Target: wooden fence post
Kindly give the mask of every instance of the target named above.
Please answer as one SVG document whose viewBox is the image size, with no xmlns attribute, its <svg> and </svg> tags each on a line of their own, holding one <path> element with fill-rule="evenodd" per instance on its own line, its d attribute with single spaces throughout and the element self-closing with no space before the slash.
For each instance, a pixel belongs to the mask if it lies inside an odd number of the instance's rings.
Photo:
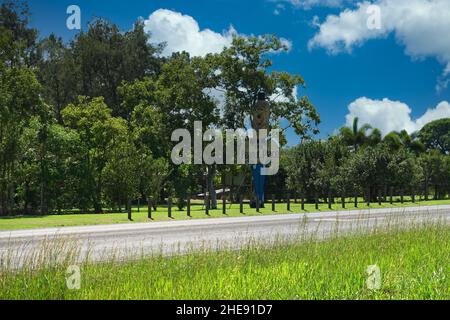
<svg viewBox="0 0 450 320">
<path fill-rule="evenodd" d="M 239 199 L 240 211 L 241 214 L 244 214 L 243 198 L 243 195 L 240 195 Z"/>
<path fill-rule="evenodd" d="M 128 215 L 128 220 L 131 221 L 132 221 L 132 214 L 131 199 L 128 199 L 127 205 Z"/>
<path fill-rule="evenodd" d="M 152 220 L 152 204 L 150 196 L 147 200 L 148 204 L 147 202 L 148 206 L 148 219 Z"/>
<path fill-rule="evenodd" d="M 210 216 L 209 215 L 209 211 L 210 207 L 209 195 L 208 197 L 207 193 L 205 193 L 205 211 L 206 215 Z"/>
<path fill-rule="evenodd" d="M 357 208 L 358 208 L 358 194 L 359 193 L 355 192 L 354 203 L 354 207 Z"/>
<path fill-rule="evenodd" d="M 382 204 L 381 190 L 379 188 L 378 191 L 378 203 L 380 207 Z"/>
<path fill-rule="evenodd" d="M 304 211 L 305 209 L 305 198 L 303 192 L 301 195 L 301 210 Z"/>
<path fill-rule="evenodd" d="M 226 215 L 226 199 L 225 186 L 223 190 L 222 205 L 222 214 L 225 215 Z"/>
<path fill-rule="evenodd" d="M 404 204 L 404 191 L 405 190 L 401 189 L 401 204 Z"/>
<path fill-rule="evenodd" d="M 190 217 L 191 217 L 191 196 L 189 193 L 187 201 L 187 216 Z"/>
<path fill-rule="evenodd" d="M 315 209 L 318 210 L 319 208 L 318 196 L 316 192 L 315 197 Z"/>
<path fill-rule="evenodd" d="M 287 211 L 291 211 L 291 200 L 290 198 L 291 196 L 288 192 L 287 197 Z"/>
<path fill-rule="evenodd" d="M 331 191 L 329 191 L 328 194 L 328 208 L 331 209 L 332 209 L 332 198 Z"/>
<path fill-rule="evenodd" d="M 173 197 L 169 196 L 168 201 L 168 217 L 171 218 L 172 218 L 172 198 Z"/>
<path fill-rule="evenodd" d="M 276 210 L 276 209 L 275 194 L 272 194 L 272 212 L 275 212 Z"/>
<path fill-rule="evenodd" d="M 227 203 L 226 194 L 226 187 L 225 174 L 222 174 L 222 214 L 225 215 L 226 215 L 226 201 Z"/>
<path fill-rule="evenodd" d="M 393 202 L 393 187 L 390 187 L 390 203 L 392 206 Z"/>
<path fill-rule="evenodd" d="M 342 194 L 341 198 L 342 208 L 345 209 L 346 207 L 346 198 L 345 191 L 343 191 Z"/>
</svg>

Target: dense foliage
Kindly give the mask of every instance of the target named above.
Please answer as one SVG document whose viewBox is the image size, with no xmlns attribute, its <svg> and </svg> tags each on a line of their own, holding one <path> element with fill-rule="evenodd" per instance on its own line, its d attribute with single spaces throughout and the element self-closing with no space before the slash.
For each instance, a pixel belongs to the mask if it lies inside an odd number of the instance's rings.
<svg viewBox="0 0 450 320">
<path fill-rule="evenodd" d="M 432 122 L 423 128 L 419 135 L 415 134 L 410 135 L 405 131 L 391 133 L 382 138 L 378 131 L 366 125 L 362 128 L 358 128 L 358 119 L 355 119 L 353 130 L 349 128 L 343 128 L 339 135 L 333 137 L 326 141 L 312 141 L 301 144 L 294 148 L 285 151 L 282 155 L 286 173 L 286 184 L 289 190 L 304 194 L 306 198 L 327 197 L 329 193 L 338 197 L 345 196 L 349 197 L 357 194 L 374 199 L 379 196 L 407 194 L 426 195 L 433 193 L 434 198 L 439 199 L 450 193 L 450 156 L 442 148 L 427 146 L 428 139 L 422 140 L 416 136 L 428 136 L 429 129 L 446 122 L 449 123 L 450 119 L 445 119 Z M 438 135 L 448 135 L 448 131 L 442 131 L 432 136 L 435 141 L 445 140 Z"/>
<path fill-rule="evenodd" d="M 342 128 L 339 135 L 326 142 L 312 141 L 310 135 L 318 132 L 319 116 L 307 96 L 297 97 L 294 93 L 305 86 L 305 80 L 300 76 L 274 70 L 270 55 L 288 50 L 276 36 L 235 37 L 231 46 L 219 53 L 194 58 L 185 52 L 174 53 L 170 58 L 159 55 L 164 45 L 153 45 L 141 22 L 137 22 L 131 30 L 123 32 L 108 21 L 97 19 L 67 44 L 54 35 L 39 40 L 37 30 L 28 27 L 29 12 L 26 5 L 16 1 L 4 1 L 0 8 L 0 215 L 27 214 L 42 214 L 75 210 L 104 212 L 104 208 L 119 209 L 129 207 L 132 199 L 145 199 L 156 209 L 158 202 L 170 195 L 174 197 L 179 207 L 183 208 L 186 196 L 207 190 L 211 193 L 212 208 L 217 208 L 216 187 L 227 176 L 241 181 L 238 193 L 250 192 L 250 171 L 248 166 L 188 165 L 175 166 L 169 160 L 174 143 L 170 139 L 174 129 L 185 128 L 192 132 L 196 121 L 202 121 L 204 128 L 245 128 L 252 120 L 252 111 L 260 92 L 264 91 L 271 101 L 270 127 L 282 129 L 280 123 L 287 120 L 303 142 L 299 146 L 284 152 L 279 175 L 269 178 L 267 189 L 280 191 L 288 189 L 304 193 L 309 197 L 329 191 L 336 193 L 369 190 L 382 187 L 409 188 L 433 187 L 437 198 L 446 194 L 450 180 L 449 147 L 450 118 L 427 124 L 419 134 L 409 135 L 405 132 L 394 132 L 382 138 L 381 132 L 366 125 L 360 127 L 356 118 L 353 128 Z M 287 140 L 282 136 L 282 146 Z"/>
<path fill-rule="evenodd" d="M 304 80 L 299 76 L 273 70 L 270 54 L 288 50 L 275 36 L 235 38 L 232 45 L 218 54 L 211 54 L 204 57 L 192 57 L 186 52 L 175 53 L 170 57 L 160 56 L 163 45 L 153 44 L 142 23 L 138 21 L 131 30 L 124 32 L 107 20 L 96 19 L 67 44 L 54 34 L 39 40 L 38 31 L 28 26 L 29 11 L 26 4 L 16 1 L 3 1 L 0 9 L 0 215 L 27 214 L 42 214 L 75 210 L 105 212 L 104 208 L 121 209 L 135 199 L 146 199 L 155 207 L 159 200 L 170 194 L 178 199 L 178 205 L 183 208 L 185 195 L 201 192 L 205 188 L 212 192 L 225 172 L 249 172 L 246 166 L 227 168 L 218 165 L 200 166 L 187 165 L 175 166 L 169 160 L 174 143 L 170 139 L 174 129 L 185 128 L 192 132 L 195 121 L 202 120 L 204 128 L 243 128 L 260 91 L 264 90 L 273 100 L 272 127 L 279 127 L 280 119 L 287 119 L 299 135 L 306 136 L 316 131 L 319 118 L 314 106 L 305 97 L 298 99 L 293 93 L 297 86 L 304 87 Z M 277 99 L 281 94 L 286 99 Z"/>
</svg>

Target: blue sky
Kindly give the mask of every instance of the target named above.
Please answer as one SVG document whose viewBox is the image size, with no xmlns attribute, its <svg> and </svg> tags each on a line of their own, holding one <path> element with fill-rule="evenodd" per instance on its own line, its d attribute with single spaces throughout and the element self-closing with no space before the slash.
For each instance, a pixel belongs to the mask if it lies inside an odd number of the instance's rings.
<svg viewBox="0 0 450 320">
<path fill-rule="evenodd" d="M 225 38 L 230 26 L 243 35 L 275 34 L 288 40 L 292 45 L 290 52 L 273 56 L 275 69 L 300 74 L 305 78 L 308 87 L 299 91 L 299 95 L 306 94 L 316 106 L 322 118 L 321 137 L 326 137 L 357 115 L 366 121 L 382 127 L 383 131 L 406 129 L 413 132 L 434 118 L 450 117 L 450 89 L 442 84 L 438 90 L 437 85 L 449 79 L 445 72 L 446 65 L 450 66 L 450 46 L 446 47 L 445 42 L 450 40 L 446 21 L 438 21 L 432 16 L 416 22 L 419 27 L 415 27 L 414 16 L 402 23 L 397 20 L 407 19 L 396 3 L 401 3 L 405 0 L 377 0 L 371 1 L 382 8 L 383 31 L 378 34 L 370 33 L 353 22 L 364 13 L 357 5 L 358 1 L 296 0 L 265 0 L 255 1 L 217 0 L 144 0 L 123 1 L 111 0 L 28 0 L 32 13 L 31 23 L 41 31 L 41 36 L 45 36 L 52 32 L 68 40 L 77 32 L 66 29 L 66 8 L 73 3 L 81 8 L 83 26 L 94 17 L 106 17 L 124 29 L 129 29 L 138 17 L 148 19 L 151 14 L 160 9 L 166 9 L 171 11 L 159 11 L 160 17 L 171 12 L 183 14 L 177 17 L 183 22 L 190 16 L 198 23 L 200 30 L 208 29 Z M 439 19 L 446 15 L 450 18 L 450 1 L 432 0 L 436 6 L 429 8 L 426 0 L 412 0 L 415 4 L 413 11 L 440 14 Z M 435 36 L 439 36 L 444 45 L 433 47 L 426 40 Z M 172 32 L 170 28 L 157 31 L 160 38 Z M 291 132 L 288 137 L 292 145 L 298 141 Z M 327 23 L 326 17 L 335 15 L 334 23 Z M 314 48 L 308 48 L 308 43 L 316 36 Z M 350 10 L 351 17 L 340 15 L 346 9 Z M 338 37 L 343 34 L 350 34 L 353 40 Z M 348 50 L 338 47 L 343 43 L 349 46 Z M 348 21 L 356 24 L 348 30 Z M 304 2 L 309 2 L 312 6 L 304 7 Z M 409 29 L 404 26 L 413 23 Z"/>
</svg>

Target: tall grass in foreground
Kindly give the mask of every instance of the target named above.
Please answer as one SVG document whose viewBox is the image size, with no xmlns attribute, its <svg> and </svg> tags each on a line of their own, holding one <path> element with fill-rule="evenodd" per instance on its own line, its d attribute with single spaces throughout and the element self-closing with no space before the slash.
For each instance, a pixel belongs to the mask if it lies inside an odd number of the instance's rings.
<svg viewBox="0 0 450 320">
<path fill-rule="evenodd" d="M 277 243 L 270 247 L 252 245 L 238 251 L 203 252 L 171 257 L 142 258 L 132 262 L 122 263 L 115 261 L 99 264 L 84 263 L 81 267 L 81 289 L 77 291 L 68 290 L 66 284 L 66 273 L 67 261 L 53 267 L 46 264 L 40 269 L 24 269 L 16 271 L 0 270 L 0 299 L 450 299 L 450 230 L 445 223 L 414 227 L 410 230 L 388 229 L 364 235 L 343 236 L 324 241 L 311 240 L 299 243 Z M 378 265 L 381 270 L 382 280 L 382 289 L 371 291 L 366 286 L 368 265 Z"/>
</svg>

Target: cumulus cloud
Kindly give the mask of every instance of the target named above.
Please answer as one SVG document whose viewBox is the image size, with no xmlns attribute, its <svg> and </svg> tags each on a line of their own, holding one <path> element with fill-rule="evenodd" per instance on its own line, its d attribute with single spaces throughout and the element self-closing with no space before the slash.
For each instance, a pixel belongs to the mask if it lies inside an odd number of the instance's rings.
<svg viewBox="0 0 450 320">
<path fill-rule="evenodd" d="M 428 109 L 425 114 L 415 120 L 411 118 L 411 108 L 406 104 L 399 101 L 393 101 L 386 98 L 382 100 L 374 100 L 364 97 L 360 97 L 349 105 L 349 113 L 346 117 L 346 125 L 351 127 L 355 118 L 358 117 L 361 124 L 368 123 L 373 127 L 381 130 L 384 135 L 394 131 L 406 130 L 409 134 L 421 129 L 429 122 L 443 118 L 450 118 L 450 104 L 446 101 L 441 102 L 434 108 Z"/>
<path fill-rule="evenodd" d="M 370 39 L 387 37 L 391 33 L 395 34 L 397 41 L 405 47 L 405 53 L 414 58 L 435 57 L 446 66 L 442 76 L 448 76 L 450 72 L 450 1 L 446 0 L 378 0 L 371 2 L 366 1 L 357 3 L 356 8 L 343 10 L 339 15 L 328 15 L 324 22 L 318 25 L 319 30 L 310 41 L 308 45 L 310 49 L 320 47 L 327 49 L 329 53 L 334 54 L 341 52 L 351 52 L 353 48 L 360 46 Z M 381 29 L 368 28 L 368 20 L 370 16 L 368 10 L 371 5 L 377 5 L 381 11 Z"/>
<path fill-rule="evenodd" d="M 210 53 L 219 53 L 226 47 L 230 46 L 234 36 L 239 35 L 232 25 L 226 30 L 221 33 L 213 31 L 209 29 L 201 29 L 197 21 L 192 17 L 188 15 L 184 15 L 178 12 L 165 9 L 158 9 L 150 15 L 148 19 L 144 20 L 144 30 L 151 35 L 151 41 L 155 43 L 166 43 L 162 56 L 169 56 L 176 52 L 186 51 L 192 56 L 204 56 Z M 292 42 L 283 38 L 279 38 L 283 45 L 290 51 L 292 47 Z M 241 34 L 239 36 L 246 36 Z"/>
<path fill-rule="evenodd" d="M 236 30 L 232 26 L 227 30 L 221 33 L 215 32 L 209 29 L 205 29 L 201 30 L 198 23 L 193 17 L 169 10 L 165 9 L 159 9 L 152 13 L 147 20 L 144 21 L 145 31 L 151 33 L 151 41 L 157 43 L 167 43 L 162 55 L 169 56 L 175 52 L 184 51 L 188 52 L 193 56 L 204 56 L 209 53 L 217 53 L 221 51 L 232 43 L 233 36 L 237 34 Z"/>
</svg>

